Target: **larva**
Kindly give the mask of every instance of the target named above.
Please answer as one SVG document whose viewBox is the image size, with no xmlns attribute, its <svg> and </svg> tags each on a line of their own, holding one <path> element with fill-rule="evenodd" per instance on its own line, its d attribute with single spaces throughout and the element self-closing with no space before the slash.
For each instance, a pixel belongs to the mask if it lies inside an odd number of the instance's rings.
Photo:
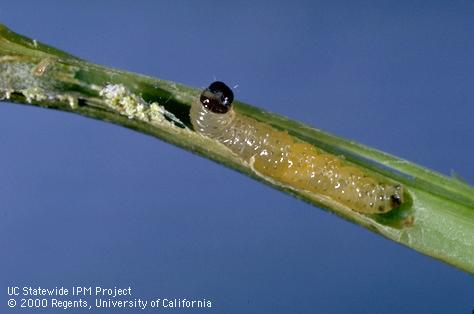
<svg viewBox="0 0 474 314">
<path fill-rule="evenodd" d="M 294 138 L 286 132 L 277 130 L 270 126 L 246 116 L 239 115 L 232 109 L 233 93 L 229 87 L 220 81 L 213 83 L 201 93 L 200 100 L 193 103 L 190 113 L 191 121 L 194 129 L 202 135 L 215 139 L 226 146 L 246 162 L 253 164 L 253 169 L 261 175 L 296 189 L 301 189 L 328 197 L 358 212 L 369 214 L 384 213 L 400 206 L 403 202 L 403 185 L 378 179 L 361 168 L 303 141 Z"/>
</svg>

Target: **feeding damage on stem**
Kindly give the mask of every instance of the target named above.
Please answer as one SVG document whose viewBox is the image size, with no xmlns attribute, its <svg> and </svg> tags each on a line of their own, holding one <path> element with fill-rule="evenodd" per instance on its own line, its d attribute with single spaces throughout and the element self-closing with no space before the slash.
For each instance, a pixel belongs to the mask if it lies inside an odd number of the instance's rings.
<svg viewBox="0 0 474 314">
<path fill-rule="evenodd" d="M 99 95 L 102 96 L 107 106 L 122 115 L 126 116 L 130 119 L 136 119 L 156 125 L 170 124 L 185 128 L 184 124 L 174 115 L 166 110 L 156 102 L 149 104 L 141 97 L 131 92 L 121 84 L 109 84 L 99 91 Z"/>
<path fill-rule="evenodd" d="M 36 62 L 17 56 L 6 55 L 0 58 L 0 99 L 9 100 L 13 94 L 21 95 L 25 98 L 26 102 L 30 104 L 34 102 L 49 101 L 59 101 L 68 103 L 71 109 L 75 109 L 78 103 L 77 96 L 74 92 L 58 92 L 53 80 L 47 80 L 42 77 L 47 75 L 49 70 L 53 68 L 58 64 L 55 58 L 44 58 Z"/>
</svg>

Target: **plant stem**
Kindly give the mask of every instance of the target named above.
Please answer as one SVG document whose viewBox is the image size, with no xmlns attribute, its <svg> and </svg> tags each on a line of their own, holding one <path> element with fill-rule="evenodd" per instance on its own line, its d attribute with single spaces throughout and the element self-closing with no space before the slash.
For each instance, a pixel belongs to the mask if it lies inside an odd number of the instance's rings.
<svg viewBox="0 0 474 314">
<path fill-rule="evenodd" d="M 400 182 L 405 186 L 409 200 L 401 208 L 382 215 L 363 215 L 328 199 L 315 196 L 306 191 L 284 186 L 258 175 L 246 164 L 220 143 L 194 132 L 190 122 L 189 113 L 191 104 L 200 95 L 198 90 L 175 83 L 92 64 L 51 47 L 19 35 L 0 25 L 0 97 L 5 100 L 66 111 L 110 122 L 148 134 L 213 160 L 315 205 L 329 210 L 346 219 L 361 225 L 381 235 L 469 272 L 474 273 L 474 188 L 454 178 L 450 178 L 382 152 L 318 130 L 288 119 L 239 102 L 235 106 L 236 111 L 277 128 L 287 130 L 291 135 L 337 155 L 343 155 L 348 161 L 386 178 Z"/>
</svg>

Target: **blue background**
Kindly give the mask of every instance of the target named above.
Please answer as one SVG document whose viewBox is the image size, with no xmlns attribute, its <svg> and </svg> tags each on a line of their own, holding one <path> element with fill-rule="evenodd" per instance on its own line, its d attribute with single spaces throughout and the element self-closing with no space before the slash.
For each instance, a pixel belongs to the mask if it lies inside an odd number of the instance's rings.
<svg viewBox="0 0 474 314">
<path fill-rule="evenodd" d="M 245 313 L 470 313 L 474 307 L 474 278 L 459 270 L 377 236 L 364 229 L 254 181 L 238 173 L 147 136 L 117 126 L 51 110 L 0 103 L 0 292 L 0 312 L 7 312 L 7 285 L 40 285 L 45 287 L 83 285 L 132 286 L 134 297 L 204 298 L 213 300 L 213 308 L 196 312 Z M 474 18 L 474 2 L 467 1 L 290 1 L 286 2 L 148 1 L 30 1 L 1 1 L 0 21 L 16 31 L 62 49 L 89 61 L 201 87 L 217 78 L 235 86 L 238 99 L 380 149 L 449 175 L 452 170 L 473 184 Z"/>
</svg>

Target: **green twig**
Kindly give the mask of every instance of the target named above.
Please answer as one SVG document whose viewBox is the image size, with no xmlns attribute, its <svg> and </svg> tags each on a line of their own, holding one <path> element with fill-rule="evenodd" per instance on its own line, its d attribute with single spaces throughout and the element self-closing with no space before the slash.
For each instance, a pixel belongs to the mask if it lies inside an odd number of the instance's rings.
<svg viewBox="0 0 474 314">
<path fill-rule="evenodd" d="M 159 138 L 225 165 L 272 186 L 320 207 L 328 209 L 344 218 L 364 226 L 381 235 L 474 274 L 474 188 L 454 178 L 449 178 L 411 163 L 376 150 L 326 133 L 280 116 L 237 102 L 235 110 L 277 128 L 286 130 L 292 135 L 332 153 L 343 156 L 349 161 L 365 168 L 369 171 L 402 183 L 406 187 L 408 200 L 401 208 L 383 215 L 363 215 L 328 199 L 312 195 L 305 191 L 282 186 L 256 175 L 249 167 L 222 145 L 193 131 L 189 118 L 190 105 L 197 97 L 200 91 L 179 84 L 92 64 L 61 51 L 14 33 L 0 25 L 0 97 L 5 100 L 72 112 L 121 125 Z"/>
</svg>

